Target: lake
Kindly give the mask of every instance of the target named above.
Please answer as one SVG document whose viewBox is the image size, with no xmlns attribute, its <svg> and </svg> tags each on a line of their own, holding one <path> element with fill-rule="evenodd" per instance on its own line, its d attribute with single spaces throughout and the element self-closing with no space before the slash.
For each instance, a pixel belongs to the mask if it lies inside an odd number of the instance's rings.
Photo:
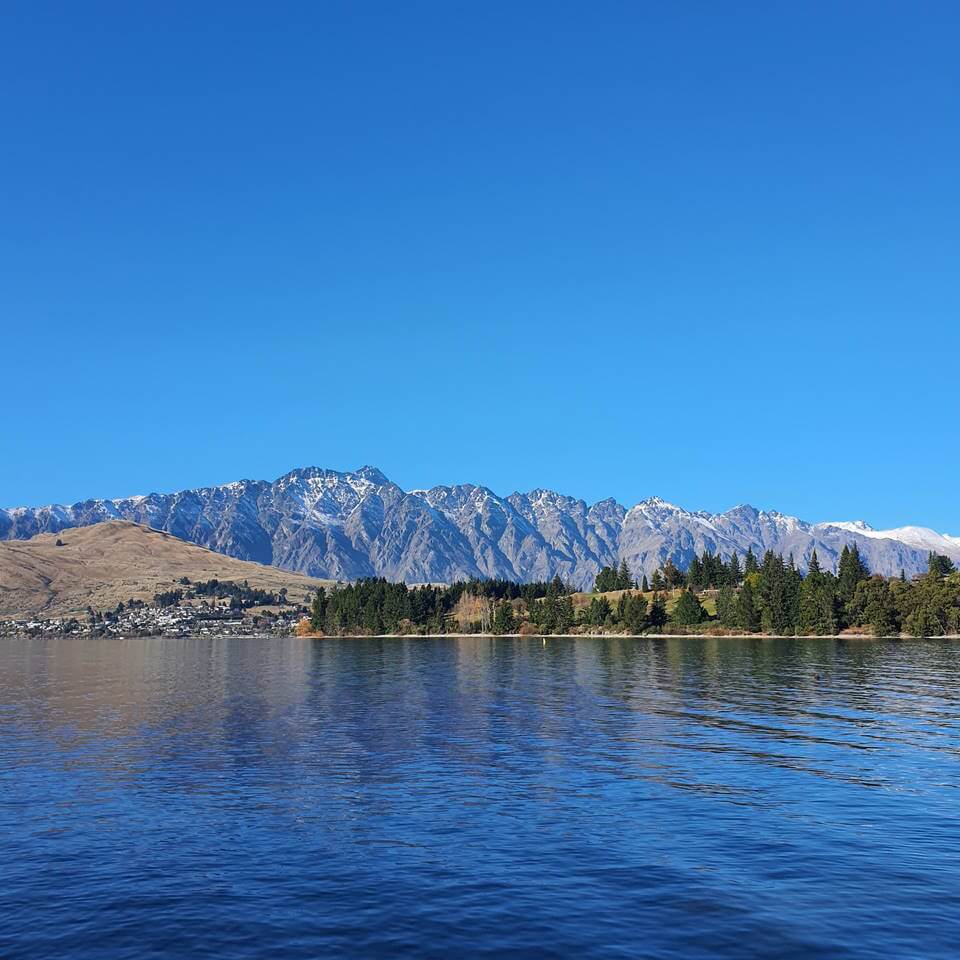
<svg viewBox="0 0 960 960">
<path fill-rule="evenodd" d="M 721 639 L 476 639 L 13 640 L 0 642 L 0 956 L 15 958 L 294 957 L 895 957 L 954 958 L 960 941 L 960 646 L 957 642 Z"/>
</svg>

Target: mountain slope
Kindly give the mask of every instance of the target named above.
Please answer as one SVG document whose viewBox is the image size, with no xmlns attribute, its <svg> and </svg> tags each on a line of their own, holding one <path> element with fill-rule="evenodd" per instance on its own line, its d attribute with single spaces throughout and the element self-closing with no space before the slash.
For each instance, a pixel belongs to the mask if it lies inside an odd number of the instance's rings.
<svg viewBox="0 0 960 960">
<path fill-rule="evenodd" d="M 322 582 L 260 564 L 237 560 L 181 540 L 169 534 L 125 521 L 109 521 L 60 533 L 64 545 L 56 546 L 56 534 L 41 534 L 31 540 L 0 543 L 0 617 L 34 616 L 53 617 L 81 614 L 89 605 L 98 610 L 115 607 L 118 602 L 133 599 L 151 600 L 156 593 L 172 589 L 176 581 L 185 576 L 195 582 L 212 579 L 231 580 L 275 592 L 286 587 L 289 597 L 298 601 L 312 593 Z"/>
<path fill-rule="evenodd" d="M 859 521 L 815 524 L 743 504 L 721 514 L 689 511 L 655 497 L 627 509 L 612 499 L 593 504 L 544 489 L 501 497 L 485 487 L 466 484 L 405 492 L 375 468 L 367 466 L 349 473 L 311 467 L 294 470 L 273 482 L 248 480 L 174 493 L 0 511 L 0 539 L 9 540 L 117 519 L 145 524 L 227 555 L 321 578 L 348 580 L 371 575 L 410 582 L 446 582 L 469 577 L 499 577 L 520 581 L 559 576 L 581 589 L 590 587 L 599 568 L 626 560 L 634 576 L 649 575 L 669 559 L 683 570 L 694 554 L 709 550 L 726 558 L 753 549 L 758 556 L 768 549 L 793 557 L 804 570 L 814 549 L 824 567 L 835 567 L 843 545 L 856 544 L 873 571 L 893 576 L 903 569 L 909 576 L 925 569 L 930 549 L 960 561 L 960 539 L 915 526 L 880 532 Z"/>
</svg>

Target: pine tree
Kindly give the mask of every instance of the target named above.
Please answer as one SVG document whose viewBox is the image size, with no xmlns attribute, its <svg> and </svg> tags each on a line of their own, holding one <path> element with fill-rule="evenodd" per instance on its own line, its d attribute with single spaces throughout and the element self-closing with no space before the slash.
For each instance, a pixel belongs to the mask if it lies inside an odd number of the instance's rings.
<svg viewBox="0 0 960 960">
<path fill-rule="evenodd" d="M 844 604 L 848 603 L 853 597 L 857 584 L 862 580 L 869 579 L 869 571 L 861 558 L 858 548 L 856 544 L 849 547 L 845 546 L 842 551 L 838 567 L 838 595 Z"/>
<path fill-rule="evenodd" d="M 507 599 L 500 602 L 497 606 L 493 620 L 492 629 L 492 633 L 500 635 L 513 633 L 516 627 L 512 604 Z"/>
<path fill-rule="evenodd" d="M 380 635 L 383 631 L 383 625 L 379 609 L 375 601 L 372 600 L 364 606 L 364 629 L 372 635 Z"/>
<path fill-rule="evenodd" d="M 955 566 L 952 560 L 948 557 L 931 551 L 928 555 L 928 574 L 935 577 L 942 577 L 947 576 L 955 571 Z"/>
<path fill-rule="evenodd" d="M 654 594 L 647 619 L 648 624 L 651 630 L 659 631 L 665 625 L 668 619 L 665 600 L 660 593 Z"/>
<path fill-rule="evenodd" d="M 720 588 L 717 598 L 717 616 L 721 624 L 727 627 L 733 627 L 737 625 L 737 617 L 736 596 L 733 588 L 728 582 Z"/>
<path fill-rule="evenodd" d="M 752 580 L 748 575 L 744 582 L 737 599 L 737 625 L 746 632 L 756 632 L 760 630 L 761 620 L 755 597 Z"/>
<path fill-rule="evenodd" d="M 399 622 L 402 618 L 404 612 L 402 598 L 397 590 L 391 588 L 395 585 L 390 585 L 385 594 L 382 616 L 385 628 L 388 633 L 392 633 L 396 632 Z"/>
<path fill-rule="evenodd" d="M 745 577 L 758 572 L 760 568 L 751 546 L 750 546 L 745 557 L 744 574 Z"/>
<path fill-rule="evenodd" d="M 595 626 L 601 626 L 607 623 L 611 617 L 613 610 L 609 601 L 605 596 L 592 598 L 587 610 L 587 622 Z"/>
<path fill-rule="evenodd" d="M 701 622 L 704 617 L 704 611 L 696 595 L 691 589 L 687 588 L 681 594 L 673 611 L 673 620 L 677 623 L 683 625 L 693 625 Z"/>
<path fill-rule="evenodd" d="M 311 607 L 310 625 L 312 631 L 319 632 L 323 630 L 325 623 L 326 605 L 327 601 L 325 588 L 319 587 L 316 592 Z"/>
<path fill-rule="evenodd" d="M 883 578 L 878 577 L 859 583 L 853 603 L 856 603 L 859 595 L 864 594 L 862 605 L 864 622 L 869 625 L 874 637 L 888 637 L 900 633 L 889 585 Z"/>
<path fill-rule="evenodd" d="M 654 593 L 662 592 L 666 587 L 665 581 L 659 569 L 654 571 L 650 585 L 651 589 Z"/>
<path fill-rule="evenodd" d="M 672 560 L 668 560 L 664 566 L 663 570 L 664 578 L 668 587 L 673 588 L 682 587 L 685 583 L 685 576 L 674 564 Z"/>
<path fill-rule="evenodd" d="M 795 634 L 800 612 L 800 597 L 803 578 L 796 566 L 793 554 L 791 552 L 785 573 L 785 585 L 787 612 L 791 632 Z"/>
<path fill-rule="evenodd" d="M 623 624 L 626 632 L 633 635 L 640 634 L 646 626 L 647 604 L 646 597 L 642 595 L 628 594 L 624 611 Z"/>
<path fill-rule="evenodd" d="M 836 633 L 837 627 L 835 608 L 835 579 L 832 573 L 825 573 L 821 568 L 816 550 L 814 550 L 809 561 L 808 570 L 800 589 L 797 629 L 802 633 L 813 633 L 819 635 L 831 635 Z"/>
<path fill-rule="evenodd" d="M 712 554 L 709 550 L 705 550 L 701 560 L 703 571 L 703 589 L 717 588 L 724 582 L 726 582 L 727 570 L 721 558 L 717 555 Z"/>
<path fill-rule="evenodd" d="M 625 560 L 621 560 L 617 578 L 617 589 L 622 590 L 629 590 L 634 586 L 632 578 L 627 564 Z"/>
<path fill-rule="evenodd" d="M 650 586 L 646 574 L 644 574 L 642 580 L 641 590 L 645 593 L 650 592 Z"/>
<path fill-rule="evenodd" d="M 759 603 L 761 614 L 761 624 L 765 632 L 780 636 L 785 636 L 793 633 L 793 625 L 790 618 L 790 600 L 787 571 L 781 557 L 768 550 L 764 556 L 758 581 Z"/>
<path fill-rule="evenodd" d="M 544 632 L 548 634 L 553 634 L 558 632 L 559 615 L 557 598 L 553 591 L 548 590 L 547 594 L 541 606 L 542 606 L 540 621 L 540 625 Z"/>
<path fill-rule="evenodd" d="M 594 592 L 601 593 L 612 591 L 618 589 L 618 578 L 617 571 L 612 567 L 604 566 L 597 575 L 595 579 Z"/>
<path fill-rule="evenodd" d="M 704 573 L 703 566 L 699 557 L 695 553 L 688 567 L 686 581 L 687 588 L 695 590 L 704 588 Z"/>
<path fill-rule="evenodd" d="M 733 587 L 738 586 L 742 578 L 742 573 L 739 560 L 737 554 L 733 553 L 729 562 L 727 576 L 729 584 Z"/>
</svg>

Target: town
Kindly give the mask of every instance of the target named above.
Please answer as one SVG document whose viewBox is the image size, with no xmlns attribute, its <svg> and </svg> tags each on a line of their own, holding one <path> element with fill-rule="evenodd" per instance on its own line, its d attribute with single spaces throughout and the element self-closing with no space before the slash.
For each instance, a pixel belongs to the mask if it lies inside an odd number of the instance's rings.
<svg viewBox="0 0 960 960">
<path fill-rule="evenodd" d="M 118 603 L 113 610 L 97 611 L 88 607 L 84 615 L 64 618 L 43 618 L 38 616 L 0 621 L 0 636 L 149 637 L 290 635 L 307 612 L 306 606 L 288 599 L 285 589 L 277 594 L 230 581 L 212 580 L 195 584 L 184 576 L 173 590 L 155 594 L 152 602 L 134 599 Z"/>
</svg>

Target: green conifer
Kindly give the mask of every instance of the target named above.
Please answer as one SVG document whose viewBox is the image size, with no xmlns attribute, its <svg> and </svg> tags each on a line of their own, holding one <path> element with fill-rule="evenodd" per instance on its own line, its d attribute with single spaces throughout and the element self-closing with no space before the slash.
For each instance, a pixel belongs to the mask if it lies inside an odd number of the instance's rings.
<svg viewBox="0 0 960 960">
<path fill-rule="evenodd" d="M 681 594 L 673 612 L 673 618 L 676 623 L 683 625 L 693 625 L 701 622 L 704 617 L 704 611 L 696 595 L 691 589 L 687 588 Z"/>
</svg>

